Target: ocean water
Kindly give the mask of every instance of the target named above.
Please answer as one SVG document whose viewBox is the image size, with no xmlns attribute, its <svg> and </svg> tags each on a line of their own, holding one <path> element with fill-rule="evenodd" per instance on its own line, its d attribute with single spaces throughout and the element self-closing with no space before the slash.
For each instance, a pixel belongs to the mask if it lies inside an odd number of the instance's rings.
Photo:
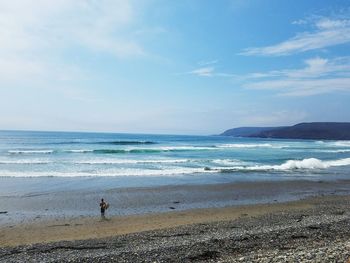
<svg viewBox="0 0 350 263">
<path fill-rule="evenodd" d="M 199 184 L 220 183 L 240 181 L 283 180 L 303 179 L 310 180 L 333 180 L 350 178 L 350 141 L 283 140 L 250 138 L 236 138 L 217 136 L 192 136 L 92 133 L 44 132 L 0 131 L 0 183 L 0 190 L 2 195 L 11 194 L 15 192 L 26 192 L 62 190 L 135 187 L 182 184 Z"/>
</svg>

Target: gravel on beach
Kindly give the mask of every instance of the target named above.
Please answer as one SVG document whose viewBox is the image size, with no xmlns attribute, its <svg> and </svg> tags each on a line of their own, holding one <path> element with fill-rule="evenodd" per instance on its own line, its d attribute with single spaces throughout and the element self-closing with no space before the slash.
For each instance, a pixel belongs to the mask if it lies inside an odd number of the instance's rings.
<svg viewBox="0 0 350 263">
<path fill-rule="evenodd" d="M 143 232 L 107 238 L 75 241 L 65 241 L 43 244 L 38 244 L 14 247 L 0 248 L 0 262 L 346 262 L 350 262 L 350 196 L 317 197 L 312 208 L 301 210 L 276 212 L 254 217 L 243 214 L 236 220 L 188 225 L 174 228 Z"/>
</svg>

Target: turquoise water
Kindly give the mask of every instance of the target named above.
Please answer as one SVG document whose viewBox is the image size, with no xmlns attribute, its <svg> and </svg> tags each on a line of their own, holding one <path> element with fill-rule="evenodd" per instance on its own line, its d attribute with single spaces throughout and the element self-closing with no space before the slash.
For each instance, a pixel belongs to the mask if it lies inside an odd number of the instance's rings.
<svg viewBox="0 0 350 263">
<path fill-rule="evenodd" d="M 320 180 L 348 179 L 350 168 L 350 141 L 277 140 L 250 138 L 236 138 L 216 136 L 189 136 L 95 133 L 35 132 L 0 131 L 0 179 L 3 183 L 0 189 L 3 193 L 21 189 L 34 189 L 46 187 L 48 191 L 52 189 L 74 189 L 94 187 L 138 187 L 154 185 L 181 184 L 198 184 L 240 181 L 275 180 L 305 179 Z"/>
</svg>

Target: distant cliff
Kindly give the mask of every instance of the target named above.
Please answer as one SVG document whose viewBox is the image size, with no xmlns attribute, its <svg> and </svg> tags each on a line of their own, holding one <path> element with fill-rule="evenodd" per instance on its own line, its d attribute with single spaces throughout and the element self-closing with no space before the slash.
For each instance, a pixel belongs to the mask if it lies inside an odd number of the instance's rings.
<svg viewBox="0 0 350 263">
<path fill-rule="evenodd" d="M 238 128 L 230 129 L 221 134 L 224 136 L 245 137 L 273 138 L 288 139 L 318 139 L 341 140 L 350 140 L 350 123 L 328 122 L 315 122 L 311 123 L 303 123 L 297 124 L 293 126 L 281 127 L 242 127 Z"/>
</svg>

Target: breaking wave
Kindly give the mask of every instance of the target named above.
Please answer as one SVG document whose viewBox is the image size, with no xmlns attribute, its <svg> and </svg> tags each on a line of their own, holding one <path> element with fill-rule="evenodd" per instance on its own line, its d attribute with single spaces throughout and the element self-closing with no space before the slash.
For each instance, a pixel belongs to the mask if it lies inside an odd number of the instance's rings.
<svg viewBox="0 0 350 263">
<path fill-rule="evenodd" d="M 314 158 L 309 158 L 301 160 L 289 160 L 279 165 L 237 165 L 226 167 L 167 167 L 155 169 L 127 168 L 119 168 L 111 170 L 105 170 L 86 172 L 82 171 L 70 172 L 56 172 L 52 171 L 42 172 L 19 172 L 3 171 L 0 176 L 3 177 L 96 177 L 141 176 L 162 176 L 181 175 L 201 173 L 211 173 L 244 172 L 260 172 L 283 171 L 306 170 L 315 170 L 326 169 L 331 167 L 346 166 L 350 166 L 350 158 L 335 160 L 324 161 Z M 131 163 L 184 163 L 192 160 L 185 159 L 171 160 L 120 160 L 82 161 L 81 164 Z M 212 160 L 212 163 L 216 163 L 223 165 L 242 164 L 242 162 L 234 160 Z"/>
<path fill-rule="evenodd" d="M 192 151 L 208 150 L 212 150 L 216 148 L 210 147 L 205 147 L 185 146 L 175 146 L 173 147 L 167 147 L 147 148 L 140 148 L 120 149 L 99 149 L 93 150 L 93 153 L 102 154 L 114 154 L 133 153 L 152 153 L 171 152 Z"/>
<path fill-rule="evenodd" d="M 278 165 L 265 165 L 243 166 L 237 166 L 224 169 L 219 168 L 219 170 L 224 172 L 241 170 L 242 171 L 269 171 L 274 170 L 281 171 L 285 171 L 301 169 L 326 169 L 331 167 L 342 166 L 346 166 L 350 165 L 350 158 L 328 161 L 324 161 L 314 158 L 308 158 L 301 160 L 289 160 L 282 164 Z"/>
<path fill-rule="evenodd" d="M 333 145 L 339 147 L 350 147 L 350 141 L 336 141 L 338 142 L 334 142 Z"/>
<path fill-rule="evenodd" d="M 155 176 L 163 176 L 182 175 L 199 173 L 203 173 L 207 172 L 202 169 L 204 168 L 192 168 L 180 167 L 178 168 L 162 170 L 160 169 L 158 170 L 144 169 L 120 169 L 113 171 L 89 172 L 13 172 L 7 171 L 9 172 L 2 172 L 0 176 L 3 177 L 119 177 L 124 176 L 122 177 L 129 176 L 150 176 L 148 177 Z"/>
<path fill-rule="evenodd" d="M 42 160 L 38 159 L 40 160 L 0 160 L 0 164 L 44 164 L 53 163 L 50 161 Z"/>
<path fill-rule="evenodd" d="M 238 165 L 242 165 L 246 163 L 244 162 L 239 160 L 231 159 L 216 159 L 211 161 L 212 163 L 221 165 L 226 166 Z"/>
</svg>

